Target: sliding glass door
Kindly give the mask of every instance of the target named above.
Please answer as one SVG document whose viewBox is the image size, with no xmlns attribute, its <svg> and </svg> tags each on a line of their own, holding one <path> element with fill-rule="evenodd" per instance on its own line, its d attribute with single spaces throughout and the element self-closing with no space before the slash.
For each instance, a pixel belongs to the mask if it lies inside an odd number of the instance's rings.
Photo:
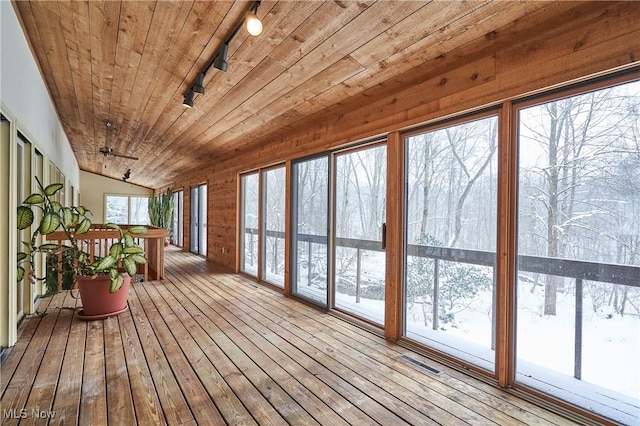
<svg viewBox="0 0 640 426">
<path fill-rule="evenodd" d="M 261 243 L 262 251 L 261 260 L 262 268 L 261 275 L 262 279 L 279 287 L 284 287 L 285 221 L 285 210 L 286 180 L 285 167 L 270 168 L 262 173 L 262 224 Z"/>
<path fill-rule="evenodd" d="M 194 253 L 206 256 L 207 254 L 207 185 L 205 184 L 191 187 L 190 196 L 191 194 L 191 210 L 190 219 L 191 223 L 190 230 L 190 251 Z"/>
<path fill-rule="evenodd" d="M 309 300 L 324 307 L 328 307 L 329 259 L 328 243 L 329 207 L 329 155 L 322 156 L 297 162 L 292 165 L 292 250 L 291 274 L 292 280 L 292 294 Z"/>
<path fill-rule="evenodd" d="M 386 180 L 386 144 L 376 143 L 299 161 L 292 164 L 292 251 L 291 274 L 292 293 L 324 307 L 338 310 L 381 326 L 384 322 L 385 290 L 385 256 L 384 247 Z"/>
<path fill-rule="evenodd" d="M 334 194 L 335 214 L 334 218 L 333 255 L 334 263 L 333 283 L 334 307 L 338 309 L 380 325 L 384 325 L 385 283 L 385 257 L 383 237 L 385 230 L 386 167 L 386 145 L 378 144 L 334 154 L 335 185 Z"/>
<path fill-rule="evenodd" d="M 637 424 L 640 405 L 640 275 L 640 145 L 640 82 L 637 81 L 562 98 L 554 97 L 524 104 L 517 109 L 519 154 L 518 188 L 516 381 L 612 418 L 623 424 Z"/>
<path fill-rule="evenodd" d="M 174 204 L 174 210 L 172 226 L 171 239 L 171 243 L 179 247 L 183 247 L 183 237 L 184 215 L 184 193 L 183 189 L 178 191 L 174 191 L 172 195 Z"/>
<path fill-rule="evenodd" d="M 495 265 L 497 206 L 497 116 L 486 116 L 457 122 L 407 135 L 405 139 L 406 174 L 404 331 L 406 337 L 491 371 L 495 369 Z"/>
<path fill-rule="evenodd" d="M 241 231 L 240 270 L 247 274 L 257 277 L 258 273 L 258 262 L 259 240 L 258 236 L 259 230 L 258 226 L 259 216 L 259 172 L 247 174 L 241 176 L 241 204 L 240 208 L 241 214 L 241 222 L 240 227 Z"/>
</svg>

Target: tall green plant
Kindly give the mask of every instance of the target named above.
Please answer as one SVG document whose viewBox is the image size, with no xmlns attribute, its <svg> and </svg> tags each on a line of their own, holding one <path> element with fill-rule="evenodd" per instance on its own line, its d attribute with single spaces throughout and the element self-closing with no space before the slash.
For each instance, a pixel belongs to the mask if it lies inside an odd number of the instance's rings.
<svg viewBox="0 0 640 426">
<path fill-rule="evenodd" d="M 149 218 L 152 225 L 169 230 L 171 227 L 173 217 L 174 205 L 173 195 L 169 187 L 165 192 L 159 195 L 150 197 L 148 203 Z"/>
</svg>

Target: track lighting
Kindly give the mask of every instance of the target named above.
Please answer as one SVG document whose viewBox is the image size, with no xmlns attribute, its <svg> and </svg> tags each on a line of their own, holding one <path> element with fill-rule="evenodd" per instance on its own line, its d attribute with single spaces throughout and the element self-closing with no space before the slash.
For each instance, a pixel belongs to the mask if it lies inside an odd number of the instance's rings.
<svg viewBox="0 0 640 426">
<path fill-rule="evenodd" d="M 194 93 L 192 88 L 190 88 L 189 91 L 184 94 L 184 98 L 183 105 L 184 106 L 188 108 L 192 108 L 193 106 L 193 99 Z"/>
<path fill-rule="evenodd" d="M 213 62 L 214 69 L 215 68 L 226 72 L 228 65 L 226 61 L 227 57 L 228 47 L 228 42 L 225 42 L 220 48 Z"/>
<path fill-rule="evenodd" d="M 129 168 L 122 177 L 122 179 L 125 183 L 130 177 L 131 171 Z"/>
<path fill-rule="evenodd" d="M 244 22 L 250 35 L 257 36 L 261 34 L 263 29 L 262 23 L 257 16 L 257 11 L 261 1 L 255 0 L 246 15 L 245 19 L 239 21 L 233 30 L 221 45 L 218 50 L 215 56 L 197 76 L 195 81 L 184 95 L 183 105 L 187 108 L 192 108 L 194 104 L 194 93 L 204 94 L 205 90 L 203 82 L 206 72 L 212 67 L 222 71 L 226 72 L 228 68 L 227 57 L 229 45 L 235 36 L 242 27 Z"/>
<path fill-rule="evenodd" d="M 260 1 L 255 1 L 251 9 L 247 15 L 246 22 L 246 27 L 249 34 L 253 36 L 257 36 L 261 34 L 263 29 L 262 23 L 257 16 L 257 10 L 260 4 Z"/>
<path fill-rule="evenodd" d="M 203 81 L 205 73 L 201 71 L 198 75 L 192 89 L 195 93 L 203 94 L 205 93 L 205 89 L 203 85 Z"/>
</svg>

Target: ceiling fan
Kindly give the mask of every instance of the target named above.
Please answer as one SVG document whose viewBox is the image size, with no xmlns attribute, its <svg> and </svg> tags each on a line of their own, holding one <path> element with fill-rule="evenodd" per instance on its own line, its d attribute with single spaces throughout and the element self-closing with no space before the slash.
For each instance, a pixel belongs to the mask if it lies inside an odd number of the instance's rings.
<svg viewBox="0 0 640 426">
<path fill-rule="evenodd" d="M 138 160 L 138 157 L 130 156 L 120 153 L 116 152 L 111 148 L 106 146 L 100 148 L 99 151 L 105 157 L 118 157 L 135 160 Z"/>
<path fill-rule="evenodd" d="M 99 148 L 99 152 L 106 158 L 111 157 L 117 157 L 129 159 L 134 160 L 138 160 L 138 158 L 136 157 L 116 152 L 111 148 L 106 145 L 103 147 Z M 105 125 L 107 130 L 107 138 L 108 136 L 109 130 L 112 125 L 113 124 L 109 121 L 105 121 Z"/>
</svg>

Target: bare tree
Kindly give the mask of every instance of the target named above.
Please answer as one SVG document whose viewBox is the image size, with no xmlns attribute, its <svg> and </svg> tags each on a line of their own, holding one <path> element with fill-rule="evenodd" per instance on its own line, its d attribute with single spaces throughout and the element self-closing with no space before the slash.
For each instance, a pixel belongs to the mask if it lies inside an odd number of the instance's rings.
<svg viewBox="0 0 640 426">
<path fill-rule="evenodd" d="M 595 227 L 599 216 L 611 217 L 616 210 L 611 201 L 603 202 L 612 183 L 610 167 L 620 161 L 622 152 L 629 152 L 625 134 L 628 130 L 629 114 L 621 114 L 626 97 L 618 96 L 611 88 L 547 103 L 524 110 L 521 120 L 520 164 L 524 172 L 535 175 L 521 180 L 534 185 L 522 193 L 530 197 L 532 210 L 524 213 L 541 222 L 545 231 L 546 251 L 545 255 L 552 258 L 573 257 L 570 252 L 583 252 L 586 233 L 592 235 L 595 241 L 599 241 L 596 235 L 605 235 L 610 232 L 609 227 Z M 546 275 L 544 315 L 556 315 L 557 293 L 563 290 L 564 281 L 561 277 Z M 606 251 L 605 245 L 595 250 Z M 542 211 L 537 210 L 542 205 Z"/>
</svg>

